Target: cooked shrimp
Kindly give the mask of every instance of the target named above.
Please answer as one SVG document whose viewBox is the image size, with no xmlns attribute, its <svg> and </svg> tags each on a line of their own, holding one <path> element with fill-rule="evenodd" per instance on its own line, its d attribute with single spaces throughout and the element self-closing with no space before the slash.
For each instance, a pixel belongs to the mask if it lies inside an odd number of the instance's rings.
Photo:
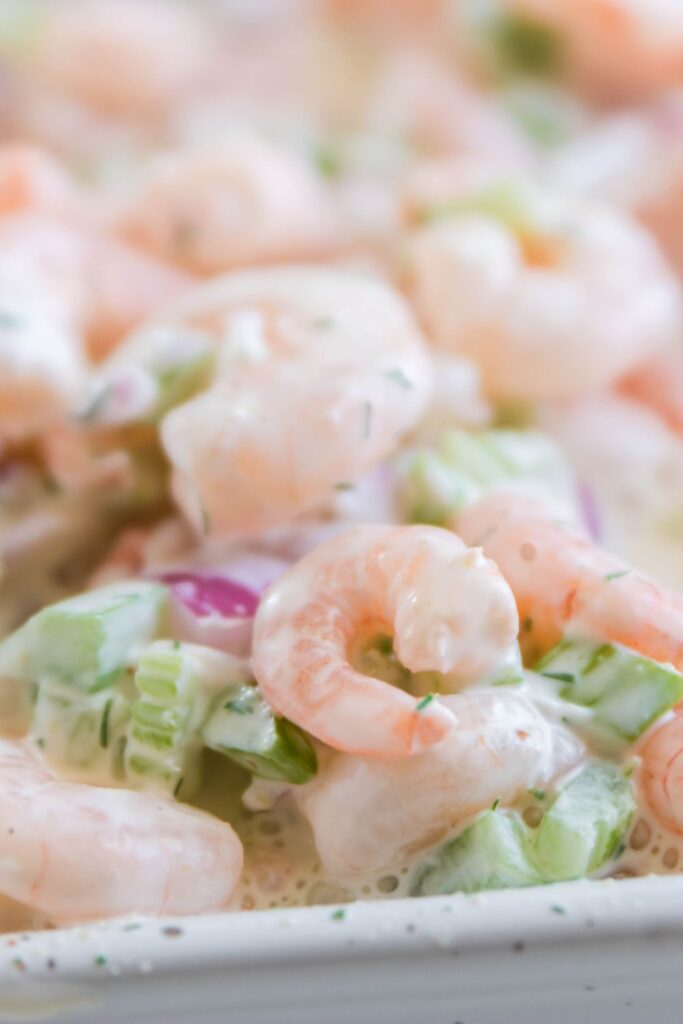
<svg viewBox="0 0 683 1024">
<path fill-rule="evenodd" d="M 204 76 L 213 52 L 212 43 L 205 26 L 190 4 L 169 3 L 164 0 L 63 0 L 58 4 L 42 4 L 39 27 L 31 55 L 33 72 L 45 79 L 52 89 L 72 95 L 104 114 L 132 118 L 154 118 L 185 96 Z"/>
<path fill-rule="evenodd" d="M 683 346 L 679 345 L 658 353 L 650 359 L 640 364 L 621 384 L 624 391 L 657 412 L 676 433 L 683 433 Z"/>
<path fill-rule="evenodd" d="M 683 705 L 679 704 L 655 729 L 647 734 L 645 741 L 638 750 L 641 760 L 638 779 L 648 803 L 661 824 L 676 833 L 683 835 Z"/>
<path fill-rule="evenodd" d="M 206 814 L 155 795 L 59 781 L 34 749 L 25 742 L 0 739 L 0 892 L 45 914 L 51 921 L 61 924 L 127 914 L 192 914 L 225 909 L 242 870 L 242 845 L 230 826 Z"/>
<path fill-rule="evenodd" d="M 169 412 L 161 426 L 163 444 L 174 468 L 174 493 L 182 509 L 200 532 L 252 531 L 286 523 L 302 512 L 328 501 L 338 485 L 355 479 L 390 454 L 401 435 L 419 419 L 430 391 L 430 367 L 425 348 L 410 313 L 398 295 L 380 280 L 347 271 L 319 268 L 291 267 L 238 272 L 212 281 L 194 291 L 137 334 L 116 355 L 116 365 L 137 364 L 172 338 L 201 337 L 216 345 L 214 384 L 204 393 Z"/>
<path fill-rule="evenodd" d="M 555 511 L 520 493 L 498 491 L 463 512 L 457 523 L 457 532 L 469 544 L 481 545 L 486 555 L 494 560 L 513 591 L 523 626 L 522 638 L 526 646 L 537 655 L 548 649 L 566 633 L 576 633 L 623 645 L 657 661 L 669 663 L 683 670 L 683 595 L 665 589 L 606 552 L 574 527 L 558 521 Z"/>
<path fill-rule="evenodd" d="M 451 685 L 480 679 L 512 659 L 516 651 L 517 618 L 512 594 L 494 565 L 477 550 L 470 550 L 446 531 L 426 526 L 363 526 L 350 529 L 308 555 L 272 586 L 258 608 L 254 626 L 253 668 L 263 694 L 274 708 L 335 749 L 370 757 L 399 757 L 419 753 L 446 737 L 457 721 L 439 700 L 421 702 L 385 683 L 356 672 L 349 662 L 348 651 L 361 635 L 384 632 L 394 634 L 397 657 L 411 671 L 436 671 L 451 676 Z"/>
<path fill-rule="evenodd" d="M 102 356 L 130 329 L 186 287 L 191 279 L 179 271 L 103 234 L 65 223 L 41 213 L 23 212 L 0 219 L 0 264 L 41 276 L 47 289 L 59 296 L 72 322 L 84 331 L 93 355 Z"/>
<path fill-rule="evenodd" d="M 634 215 L 652 232 L 681 278 L 683 273 L 683 90 L 679 89 L 645 108 L 627 111 L 598 121 L 595 125 L 561 147 L 550 159 L 548 170 L 558 184 L 579 194 L 616 202 Z"/>
<path fill-rule="evenodd" d="M 615 210 L 588 204 L 518 182 L 488 186 L 482 191 L 464 194 L 455 187 L 450 197 L 455 216 L 440 218 L 418 231 L 413 244 L 415 291 L 419 311 L 438 346 L 475 360 L 481 372 L 484 391 L 498 399 L 542 399 L 572 396 L 599 389 L 628 371 L 651 352 L 676 338 L 681 325 L 681 302 L 678 284 L 649 235 L 637 224 Z"/>
<path fill-rule="evenodd" d="M 574 79 L 599 98 L 615 100 L 637 97 L 679 85 L 683 77 L 683 9 L 678 0 L 501 0 L 497 0 L 503 11 L 536 21 L 557 36 L 558 64 L 566 69 Z"/>
<path fill-rule="evenodd" d="M 151 163 L 123 216 L 125 231 L 131 240 L 159 256 L 200 274 L 214 274 L 241 266 L 284 259 L 300 259 L 317 254 L 331 242 L 332 214 L 317 176 L 302 160 L 256 138 L 237 136 L 214 149 L 172 153 Z"/>
<path fill-rule="evenodd" d="M 312 826 L 316 846 L 326 872 L 339 877 L 395 865 L 398 859 L 443 837 L 447 831 L 497 800 L 508 804 L 530 787 L 543 787 L 579 762 L 584 752 L 581 742 L 572 732 L 545 719 L 527 697 L 506 688 L 467 692 L 441 699 L 459 724 L 440 743 L 408 760 L 385 762 L 335 755 L 299 797 L 300 807 Z"/>
</svg>

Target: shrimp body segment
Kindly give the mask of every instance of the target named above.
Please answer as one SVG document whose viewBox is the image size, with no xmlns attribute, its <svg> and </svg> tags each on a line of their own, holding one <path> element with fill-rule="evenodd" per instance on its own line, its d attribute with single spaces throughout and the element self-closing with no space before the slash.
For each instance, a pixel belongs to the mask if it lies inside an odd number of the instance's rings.
<svg viewBox="0 0 683 1024">
<path fill-rule="evenodd" d="M 638 778 L 646 800 L 659 821 L 674 833 L 683 835 L 683 705 L 679 704 L 668 717 L 649 734 L 638 752 L 641 758 Z"/>
<path fill-rule="evenodd" d="M 131 338 L 116 362 L 137 362 L 158 340 L 159 332 L 201 335 L 216 352 L 213 385 L 206 391 L 168 413 L 161 426 L 162 441 L 174 468 L 174 494 L 184 512 L 200 532 L 252 531 L 283 524 L 303 512 L 331 499 L 337 486 L 361 476 L 394 450 L 399 437 L 418 421 L 430 393 L 431 377 L 427 353 L 411 314 L 398 295 L 379 280 L 346 271 L 319 268 L 287 267 L 237 272 L 199 286 L 160 319 Z"/>
<path fill-rule="evenodd" d="M 160 257 L 199 274 L 211 275 L 254 263 L 311 257 L 329 245 L 332 214 L 326 203 L 323 188 L 306 162 L 246 135 L 226 141 L 216 150 L 172 153 L 153 162 L 124 215 L 124 230 L 130 239 Z"/>
<path fill-rule="evenodd" d="M 419 230 L 413 241 L 414 283 L 416 303 L 431 336 L 440 348 L 471 358 L 479 367 L 485 392 L 496 399 L 537 400 L 576 396 L 608 385 L 656 349 L 676 339 L 682 318 L 678 283 L 648 233 L 624 214 L 600 205 L 587 206 L 557 194 L 523 187 L 496 185 L 479 196 L 454 193 L 449 200 L 463 208 L 457 216 L 438 219 Z"/>
<path fill-rule="evenodd" d="M 466 683 L 482 677 L 507 661 L 516 649 L 517 616 L 512 594 L 494 565 L 448 532 L 428 526 L 363 526 L 352 528 L 310 553 L 276 582 L 259 605 L 254 626 L 253 669 L 265 697 L 274 708 L 335 749 L 369 757 L 392 758 L 415 754 L 442 740 L 457 725 L 453 714 L 439 700 L 420 701 L 396 688 L 355 671 L 349 661 L 349 650 L 361 634 L 392 633 L 398 658 L 411 671 L 437 671 Z"/>
<path fill-rule="evenodd" d="M 467 543 L 481 544 L 485 553 L 496 562 L 515 595 L 527 645 L 538 655 L 548 649 L 566 633 L 570 632 L 625 646 L 654 660 L 671 664 L 679 670 L 683 669 L 683 595 L 667 590 L 629 567 L 602 549 L 575 527 L 558 521 L 552 508 L 542 506 L 522 493 L 498 492 L 487 497 L 463 513 L 457 524 L 458 533 Z"/>
<path fill-rule="evenodd" d="M 528 698 L 507 688 L 477 690 L 443 698 L 443 703 L 457 719 L 458 725 L 443 741 L 409 760 L 385 762 L 338 755 L 331 759 L 318 778 L 305 787 L 298 801 L 313 829 L 315 842 L 325 869 L 333 875 L 342 877 L 395 864 L 401 857 L 438 840 L 452 827 L 498 800 L 506 804 L 531 787 L 543 787 L 579 762 L 584 752 L 581 742 L 568 730 L 545 719 Z"/>
<path fill-rule="evenodd" d="M 40 911 L 59 924 L 137 913 L 151 915 L 200 913 L 225 909 L 242 870 L 242 845 L 230 826 L 204 813 L 151 794 L 59 781 L 34 750 L 23 741 L 1 740 L 0 745 L 0 892 Z"/>
</svg>

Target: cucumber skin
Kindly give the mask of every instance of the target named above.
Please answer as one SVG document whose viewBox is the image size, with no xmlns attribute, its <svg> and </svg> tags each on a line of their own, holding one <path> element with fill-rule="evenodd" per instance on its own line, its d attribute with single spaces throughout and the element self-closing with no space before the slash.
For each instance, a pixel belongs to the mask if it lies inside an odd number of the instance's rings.
<svg viewBox="0 0 683 1024">
<path fill-rule="evenodd" d="M 545 884 L 584 877 L 602 868 L 614 855 L 628 828 L 635 809 L 632 786 L 613 765 L 601 762 L 587 767 L 564 786 L 545 814 L 537 830 L 529 829 L 516 812 L 493 810 L 486 811 L 469 827 L 439 848 L 434 856 L 418 869 L 411 890 L 413 896 L 439 895 Z"/>
</svg>

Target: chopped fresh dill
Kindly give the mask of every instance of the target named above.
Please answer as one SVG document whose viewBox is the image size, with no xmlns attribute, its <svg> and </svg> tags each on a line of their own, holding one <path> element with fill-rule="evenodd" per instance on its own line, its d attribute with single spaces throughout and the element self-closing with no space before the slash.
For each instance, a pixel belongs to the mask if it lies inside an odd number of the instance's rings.
<svg viewBox="0 0 683 1024">
<path fill-rule="evenodd" d="M 544 677 L 571 684 L 575 683 L 576 679 L 574 675 L 570 673 L 558 672 L 557 673 L 544 671 L 540 674 Z"/>
<path fill-rule="evenodd" d="M 550 908 L 553 913 L 560 915 L 566 915 L 566 908 L 558 904 L 553 904 Z"/>
<path fill-rule="evenodd" d="M 500 803 L 500 798 L 496 798 L 493 802 L 491 808 L 492 811 L 495 811 L 498 807 Z"/>
<path fill-rule="evenodd" d="M 531 788 L 526 791 L 537 800 L 542 801 L 546 798 L 546 794 L 545 790 L 536 788 Z"/>
<path fill-rule="evenodd" d="M 416 711 L 420 712 L 424 710 L 432 703 L 435 698 L 435 694 L 431 693 L 426 695 L 425 697 L 420 700 L 416 706 Z"/>
<path fill-rule="evenodd" d="M 105 749 L 108 748 L 109 742 L 109 722 L 110 714 L 113 702 L 113 698 L 110 698 L 105 705 L 101 719 L 100 725 L 99 738 L 100 746 Z"/>
<path fill-rule="evenodd" d="M 384 372 L 384 376 L 389 380 L 393 381 L 401 387 L 407 390 L 412 390 L 413 384 L 404 372 L 399 368 L 393 368 Z"/>
<path fill-rule="evenodd" d="M 344 481 L 334 484 L 334 489 L 341 492 L 353 490 L 355 485 L 351 482 Z"/>
<path fill-rule="evenodd" d="M 346 916 L 346 910 L 342 908 L 339 908 L 331 913 L 331 920 L 338 921 L 344 920 Z"/>
<path fill-rule="evenodd" d="M 631 570 L 626 569 L 624 570 L 618 571 L 610 573 L 604 576 L 605 581 L 610 581 L 619 579 L 629 574 Z"/>
</svg>

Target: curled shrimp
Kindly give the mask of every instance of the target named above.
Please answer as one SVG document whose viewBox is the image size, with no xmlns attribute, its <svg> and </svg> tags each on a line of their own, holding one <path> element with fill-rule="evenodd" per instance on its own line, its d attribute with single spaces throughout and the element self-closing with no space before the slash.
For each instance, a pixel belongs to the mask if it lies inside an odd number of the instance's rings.
<svg viewBox="0 0 683 1024">
<path fill-rule="evenodd" d="M 638 776 L 638 780 L 646 800 L 660 823 L 675 833 L 683 835 L 683 705 L 679 704 L 655 729 L 649 732 L 638 750 L 641 759 Z"/>
<path fill-rule="evenodd" d="M 655 660 L 683 669 L 683 596 L 660 586 L 599 547 L 578 529 L 558 520 L 554 509 L 520 493 L 499 492 L 490 495 L 462 513 L 457 522 L 457 532 L 467 543 L 481 545 L 486 555 L 494 560 L 513 591 L 523 627 L 522 636 L 526 647 L 537 655 L 548 649 L 568 631 L 623 645 Z"/>
<path fill-rule="evenodd" d="M 207 814 L 150 794 L 59 781 L 34 749 L 26 742 L 0 739 L 0 892 L 43 913 L 53 922 L 62 924 L 134 913 L 153 915 L 200 913 L 225 909 L 242 870 L 242 845 L 230 826 Z"/>
<path fill-rule="evenodd" d="M 380 280 L 347 271 L 320 268 L 288 267 L 237 272 L 201 285 L 134 336 L 116 354 L 116 367 L 144 362 L 146 354 L 173 338 L 205 341 L 215 354 L 212 385 L 204 393 L 172 410 L 161 423 L 162 442 L 174 468 L 173 491 L 182 510 L 200 532 L 256 531 L 285 523 L 300 513 L 328 501 L 337 488 L 381 462 L 395 448 L 398 438 L 419 419 L 430 392 L 430 366 L 423 342 L 409 311 L 399 296 Z"/>
<path fill-rule="evenodd" d="M 313 551 L 276 581 L 259 606 L 254 625 L 253 668 L 263 694 L 272 706 L 331 747 L 365 757 L 394 758 L 419 753 L 446 737 L 457 722 L 450 710 L 438 700 L 420 701 L 390 685 L 357 672 L 349 662 L 349 649 L 364 634 L 393 633 L 398 658 L 410 671 L 439 671 L 457 684 L 481 678 L 514 657 L 517 620 L 513 597 L 495 565 L 444 530 L 426 526 L 357 526 Z"/>
<path fill-rule="evenodd" d="M 47 290 L 60 298 L 63 308 L 75 328 L 82 331 L 94 356 L 101 357 L 138 323 L 187 286 L 191 279 L 179 270 L 161 262 L 103 233 L 64 222 L 40 212 L 26 211 L 0 218 L 0 264 L 41 277 Z"/>
<path fill-rule="evenodd" d="M 567 71 L 571 77 L 596 97 L 609 100 L 621 100 L 640 97 L 678 85 L 683 77 L 683 11 L 678 0 L 501 0 L 497 0 L 502 12 L 524 18 L 522 25 L 535 22 L 549 33 L 549 43 L 557 53 L 558 69 Z"/>
<path fill-rule="evenodd" d="M 124 229 L 129 239 L 163 258 L 195 272 L 208 275 L 255 263 L 315 256 L 330 243 L 331 214 L 321 184 L 312 169 L 301 160 L 269 144 L 247 136 L 237 136 L 214 149 L 171 153 L 151 163 L 123 215 Z"/>
<path fill-rule="evenodd" d="M 653 104 L 607 117 L 565 144 L 550 158 L 548 168 L 552 179 L 573 192 L 618 203 L 638 218 L 656 238 L 679 277 L 683 276 L 683 205 L 680 198 L 683 193 L 683 90 L 679 89 L 658 99 Z"/>
<path fill-rule="evenodd" d="M 455 179 L 449 202 L 441 207 L 443 215 L 419 230 L 413 241 L 414 289 L 419 311 L 437 346 L 471 358 L 480 368 L 484 390 L 496 399 L 544 399 L 574 396 L 603 387 L 630 370 L 648 354 L 676 339 L 682 321 L 679 285 L 650 236 L 625 214 L 520 182 L 491 184 L 476 192 L 463 192 Z"/>
<path fill-rule="evenodd" d="M 330 759 L 316 779 L 299 796 L 300 807 L 312 826 L 316 846 L 326 872 L 338 877 L 392 866 L 402 857 L 442 838 L 449 829 L 498 800 L 506 805 L 531 787 L 543 787 L 579 762 L 584 752 L 581 742 L 572 732 L 545 719 L 527 697 L 508 689 L 477 690 L 443 698 L 443 702 L 459 723 L 441 742 L 409 760 L 385 762 L 338 755 Z"/>
<path fill-rule="evenodd" d="M 143 119 L 154 118 L 185 96 L 202 78 L 213 51 L 207 31 L 191 5 L 168 3 L 164 0 L 66 0 L 57 5 L 43 4 L 31 58 L 31 71 L 51 88 L 73 97 L 106 115 Z"/>
</svg>

